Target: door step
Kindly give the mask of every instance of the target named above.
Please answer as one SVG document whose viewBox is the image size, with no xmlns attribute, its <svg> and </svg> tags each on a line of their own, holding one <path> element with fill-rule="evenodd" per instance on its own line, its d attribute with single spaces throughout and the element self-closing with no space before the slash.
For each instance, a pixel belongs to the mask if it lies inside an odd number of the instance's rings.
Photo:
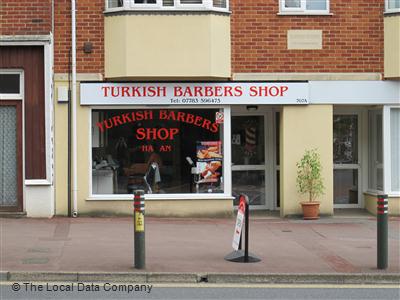
<svg viewBox="0 0 400 300">
<path fill-rule="evenodd" d="M 0 210 L 0 218 L 22 218 L 27 216 L 26 212 L 1 212 Z"/>
</svg>

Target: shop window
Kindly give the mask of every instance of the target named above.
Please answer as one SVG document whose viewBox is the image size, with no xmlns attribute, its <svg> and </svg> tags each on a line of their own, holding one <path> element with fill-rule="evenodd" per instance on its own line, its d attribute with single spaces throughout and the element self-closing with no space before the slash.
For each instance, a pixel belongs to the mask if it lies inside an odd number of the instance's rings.
<svg viewBox="0 0 400 300">
<path fill-rule="evenodd" d="M 388 13 L 393 13 L 400 12 L 400 0 L 385 0 L 385 12 Z"/>
<path fill-rule="evenodd" d="M 137 189 L 143 189 L 146 193 L 169 194 L 192 193 L 223 193 L 223 125 L 216 121 L 221 113 L 219 109 L 122 109 L 113 109 L 109 110 L 92 110 L 92 194 L 130 194 Z"/>
<path fill-rule="evenodd" d="M 369 129 L 368 127 L 369 134 L 368 157 L 369 163 L 368 174 L 369 172 L 368 181 L 368 186 L 370 190 L 375 191 L 383 191 L 383 140 L 382 135 L 383 131 L 382 124 L 382 111 L 369 111 Z"/>
<path fill-rule="evenodd" d="M 400 192 L 400 108 L 392 108 L 390 114 L 390 132 L 391 154 L 391 191 L 396 193 Z"/>
<path fill-rule="evenodd" d="M 280 13 L 297 14 L 323 14 L 329 12 L 329 0 L 280 0 Z"/>
</svg>

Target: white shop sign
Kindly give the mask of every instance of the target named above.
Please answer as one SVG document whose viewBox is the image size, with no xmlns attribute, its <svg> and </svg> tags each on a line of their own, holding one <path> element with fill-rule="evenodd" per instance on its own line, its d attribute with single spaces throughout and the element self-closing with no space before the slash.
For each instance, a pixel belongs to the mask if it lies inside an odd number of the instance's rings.
<svg viewBox="0 0 400 300">
<path fill-rule="evenodd" d="M 81 83 L 80 88 L 81 93 L 80 95 L 81 105 L 184 105 L 188 104 L 203 105 L 259 104 L 308 104 L 309 94 L 309 87 L 308 83 L 281 83 L 269 82 L 245 83 L 241 82 L 185 83 Z"/>
</svg>

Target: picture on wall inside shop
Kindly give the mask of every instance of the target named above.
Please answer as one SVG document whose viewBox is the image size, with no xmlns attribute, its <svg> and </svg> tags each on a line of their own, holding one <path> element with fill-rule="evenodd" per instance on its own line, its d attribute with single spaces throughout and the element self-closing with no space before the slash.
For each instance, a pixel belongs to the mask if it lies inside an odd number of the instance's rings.
<svg viewBox="0 0 400 300">
<path fill-rule="evenodd" d="M 92 194 L 130 194 L 139 189 L 143 189 L 147 193 L 169 194 L 192 193 L 223 193 L 222 180 L 223 175 L 222 168 L 223 151 L 222 147 L 223 133 L 223 124 L 217 123 L 216 116 L 219 109 L 106 109 L 102 110 L 92 110 Z M 193 166 L 197 171 L 193 177 Z"/>
</svg>

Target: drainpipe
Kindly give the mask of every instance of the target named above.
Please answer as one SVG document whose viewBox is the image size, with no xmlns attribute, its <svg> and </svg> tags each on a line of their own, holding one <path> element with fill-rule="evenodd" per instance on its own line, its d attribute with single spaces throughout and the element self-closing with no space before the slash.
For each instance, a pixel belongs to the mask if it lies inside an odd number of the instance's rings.
<svg viewBox="0 0 400 300">
<path fill-rule="evenodd" d="M 76 102 L 77 98 L 76 87 L 76 0 L 71 0 L 71 41 L 72 63 L 72 112 L 72 161 L 72 195 L 73 209 L 72 216 L 76 218 L 78 214 L 77 195 L 77 131 Z"/>
</svg>

